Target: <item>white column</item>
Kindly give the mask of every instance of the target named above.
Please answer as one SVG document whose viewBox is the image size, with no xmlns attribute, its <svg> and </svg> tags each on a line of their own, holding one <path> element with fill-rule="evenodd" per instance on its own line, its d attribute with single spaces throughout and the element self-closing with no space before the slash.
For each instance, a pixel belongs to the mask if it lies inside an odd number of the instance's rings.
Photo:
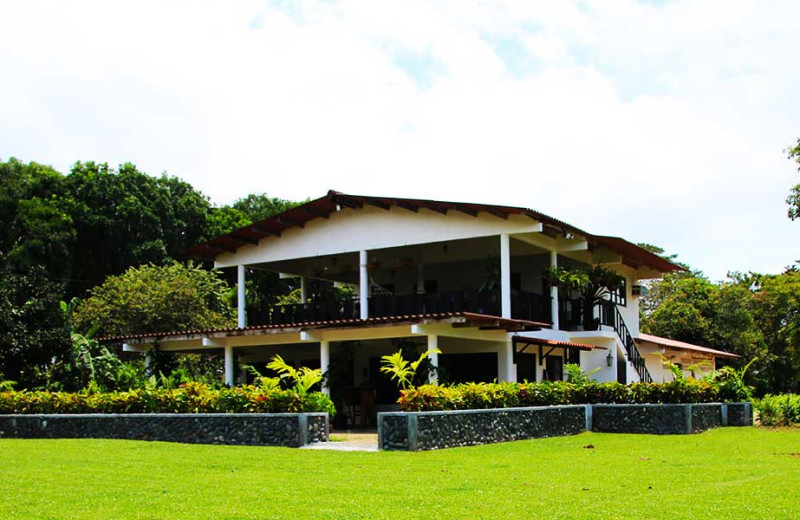
<svg viewBox="0 0 800 520">
<path fill-rule="evenodd" d="M 225 384 L 229 386 L 234 386 L 234 358 L 233 347 L 229 346 L 224 346 L 224 364 Z"/>
<path fill-rule="evenodd" d="M 417 267 L 417 294 L 424 294 L 425 289 L 424 280 L 424 269 L 423 265 L 420 260 L 420 262 Z"/>
<path fill-rule="evenodd" d="M 326 380 L 322 387 L 322 392 L 326 394 L 326 395 L 330 395 L 329 377 L 327 373 L 329 369 L 330 361 L 330 346 L 329 341 L 325 340 L 320 340 L 320 366 L 322 373 L 326 376 Z"/>
<path fill-rule="evenodd" d="M 554 286 L 550 288 L 551 304 L 551 310 L 552 330 L 559 330 L 559 304 L 558 287 Z M 557 265 L 557 251 L 550 251 L 550 266 L 555 268 Z"/>
<path fill-rule="evenodd" d="M 307 288 L 306 281 L 305 277 L 300 277 L 300 286 L 301 296 L 300 296 L 302 305 L 307 303 Z"/>
<path fill-rule="evenodd" d="M 369 288 L 368 259 L 368 255 L 366 250 L 361 250 L 359 253 L 359 261 L 360 269 L 359 288 L 360 314 L 360 319 L 367 319 L 369 316 L 368 308 Z"/>
<path fill-rule="evenodd" d="M 237 307 L 238 327 L 243 329 L 246 325 L 246 302 L 245 293 L 246 286 L 245 265 L 237 265 Z"/>
<path fill-rule="evenodd" d="M 510 239 L 508 234 L 500 234 L 500 272 L 501 278 L 500 282 L 501 288 L 501 314 L 503 318 L 511 318 L 511 286 L 510 243 Z"/>
<path fill-rule="evenodd" d="M 508 341 L 501 343 L 498 349 L 498 381 L 516 381 L 513 363 L 513 344 L 510 339 Z"/>
<path fill-rule="evenodd" d="M 427 337 L 427 350 L 431 353 L 427 356 L 430 363 L 434 368 L 438 368 L 439 364 L 438 353 L 434 351 L 438 349 L 438 336 L 434 334 L 428 334 Z M 438 384 L 438 373 L 429 373 L 429 384 Z"/>
</svg>

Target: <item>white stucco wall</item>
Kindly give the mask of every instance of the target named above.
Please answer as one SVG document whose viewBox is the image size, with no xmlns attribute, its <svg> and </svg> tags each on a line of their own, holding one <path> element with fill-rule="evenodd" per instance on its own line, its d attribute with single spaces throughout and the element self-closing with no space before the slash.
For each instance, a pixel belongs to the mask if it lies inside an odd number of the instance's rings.
<svg viewBox="0 0 800 520">
<path fill-rule="evenodd" d="M 369 206 L 359 209 L 346 208 L 331 214 L 329 219 L 318 218 L 309 222 L 302 228 L 297 227 L 288 229 L 279 237 L 268 237 L 261 240 L 258 245 L 245 245 L 233 253 L 222 254 L 215 261 L 215 267 L 228 267 L 240 264 L 254 264 L 358 251 L 505 234 L 539 232 L 541 224 L 527 217 L 512 215 L 507 220 L 484 213 L 474 217 L 451 210 L 447 215 L 423 209 L 417 213 L 396 207 L 386 210 Z"/>
</svg>

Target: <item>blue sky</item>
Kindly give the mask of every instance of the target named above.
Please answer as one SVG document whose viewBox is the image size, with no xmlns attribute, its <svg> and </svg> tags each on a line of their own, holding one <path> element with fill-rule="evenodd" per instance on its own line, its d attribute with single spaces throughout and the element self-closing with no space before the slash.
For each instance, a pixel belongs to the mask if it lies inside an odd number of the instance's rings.
<svg viewBox="0 0 800 520">
<path fill-rule="evenodd" d="M 0 35 L 0 157 L 40 161 L 66 171 L 75 160 L 132 161 L 153 175 L 164 171 L 185 178 L 220 204 L 258 190 L 297 200 L 329 190 L 530 206 L 593 232 L 658 244 L 718 280 L 729 270 L 775 272 L 800 257 L 800 225 L 787 220 L 784 198 L 800 177 L 783 152 L 800 134 L 800 70 L 795 66 L 800 42 L 800 3 L 793 1 L 637 2 L 633 0 L 389 2 L 360 1 L 236 2 L 30 2 L 0 3 L 4 29 Z"/>
</svg>

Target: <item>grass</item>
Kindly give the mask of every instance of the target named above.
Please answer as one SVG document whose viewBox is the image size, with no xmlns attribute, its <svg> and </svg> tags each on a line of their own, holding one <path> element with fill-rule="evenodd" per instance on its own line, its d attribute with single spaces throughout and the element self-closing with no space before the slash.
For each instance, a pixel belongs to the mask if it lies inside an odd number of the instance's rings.
<svg viewBox="0 0 800 520">
<path fill-rule="evenodd" d="M 388 452 L 370 453 L 96 440 L 0 440 L 0 518 L 116 519 L 385 518 L 561 518 L 577 519 L 758 518 L 800 519 L 800 431 L 751 428 L 724 428 L 696 435 L 678 436 L 621 435 L 588 433 L 575 436 L 418 453 Z"/>
</svg>

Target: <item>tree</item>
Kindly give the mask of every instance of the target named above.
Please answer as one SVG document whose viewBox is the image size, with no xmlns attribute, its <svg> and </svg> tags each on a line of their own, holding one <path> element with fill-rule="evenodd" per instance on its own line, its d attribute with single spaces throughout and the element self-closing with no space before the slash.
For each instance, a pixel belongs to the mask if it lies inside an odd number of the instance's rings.
<svg viewBox="0 0 800 520">
<path fill-rule="evenodd" d="M 191 263 L 185 265 L 176 262 L 165 266 L 146 265 L 130 268 L 121 275 L 109 277 L 103 284 L 91 290 L 90 297 L 78 305 L 74 317 L 76 330 L 83 333 L 96 327 L 96 335 L 105 336 L 176 331 L 182 330 L 231 327 L 235 326 L 234 314 L 227 295 L 228 287 L 215 271 L 207 271 Z"/>
<path fill-rule="evenodd" d="M 278 214 L 282 212 L 297 206 L 308 200 L 301 202 L 296 202 L 278 198 L 270 197 L 264 192 L 259 194 L 251 194 L 237 200 L 231 205 L 232 208 L 238 210 L 248 218 L 252 222 L 256 222 Z"/>
<path fill-rule="evenodd" d="M 791 189 L 786 201 L 789 206 L 788 215 L 792 220 L 800 218 L 800 182 Z M 798 163 L 798 171 L 800 171 L 800 140 L 799 138 L 795 147 L 787 149 L 788 158 Z"/>
<path fill-rule="evenodd" d="M 755 299 L 757 303 L 755 311 L 755 320 L 764 337 L 773 360 L 764 376 L 769 378 L 769 384 L 771 392 L 787 391 L 800 392 L 800 270 L 795 266 L 789 268 L 783 273 L 776 275 L 761 275 L 757 277 L 754 286 Z"/>
<path fill-rule="evenodd" d="M 120 274 L 128 268 L 149 263 L 162 264 L 175 260 L 187 260 L 187 250 L 203 236 L 210 204 L 205 196 L 180 179 L 163 175 L 159 178 L 149 176 L 139 171 L 133 164 L 124 163 L 117 172 L 104 163 L 78 162 L 64 181 L 73 200 L 71 211 L 77 235 L 74 251 L 73 284 L 70 288 L 70 295 L 80 294 L 84 290 L 103 282 L 106 276 Z"/>
<path fill-rule="evenodd" d="M 21 387 L 37 386 L 44 381 L 44 373 L 54 357 L 61 355 L 69 349 L 69 332 L 60 307 L 61 285 L 49 280 L 41 267 L 35 267 L 25 274 L 14 273 L 0 267 L 0 372 L 5 378 L 19 382 Z"/>
<path fill-rule="evenodd" d="M 66 190 L 62 175 L 51 168 L 35 163 L 25 164 L 11 157 L 8 162 L 0 162 L 0 230 L 0 252 L 3 256 L 3 263 L 11 272 L 25 273 L 35 266 L 43 265 L 51 278 L 64 279 L 69 277 L 72 251 L 75 239 L 75 231 L 71 216 L 66 210 L 69 206 L 65 197 Z"/>
</svg>

